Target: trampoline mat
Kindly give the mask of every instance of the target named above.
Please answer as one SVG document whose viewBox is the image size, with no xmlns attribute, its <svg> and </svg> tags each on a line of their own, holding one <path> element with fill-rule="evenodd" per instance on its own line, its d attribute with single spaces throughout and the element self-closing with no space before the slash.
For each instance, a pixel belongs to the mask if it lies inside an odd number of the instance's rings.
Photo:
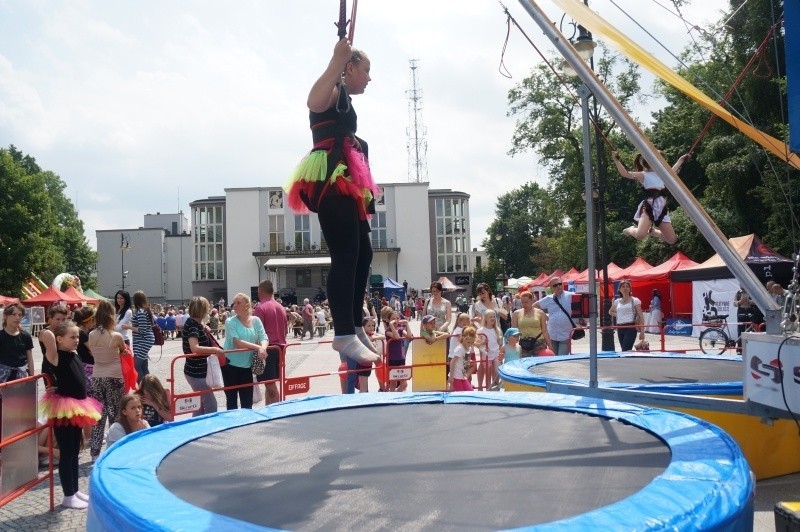
<svg viewBox="0 0 800 532">
<path fill-rule="evenodd" d="M 668 466 L 672 453 L 662 440 L 641 429 L 614 420 L 564 411 L 507 406 L 421 404 L 365 407 L 311 413 L 247 425 L 204 436 L 175 449 L 157 468 L 158 481 L 177 496 L 204 509 L 259 525 L 287 529 L 317 530 L 418 529 L 452 530 L 509 528 L 544 523 L 581 514 L 620 500 L 641 490 Z"/>
<path fill-rule="evenodd" d="M 714 383 L 741 382 L 743 377 L 742 361 L 701 358 L 657 357 L 647 356 L 645 357 L 598 357 L 597 361 L 598 381 L 616 383 L 647 384 Z M 531 366 L 528 370 L 534 375 L 548 377 L 588 381 L 590 358 L 560 360 Z"/>
</svg>

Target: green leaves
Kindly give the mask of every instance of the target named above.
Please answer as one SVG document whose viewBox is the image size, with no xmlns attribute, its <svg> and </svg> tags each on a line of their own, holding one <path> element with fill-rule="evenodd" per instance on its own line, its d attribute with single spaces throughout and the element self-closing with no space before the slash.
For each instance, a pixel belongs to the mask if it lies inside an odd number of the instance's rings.
<svg viewBox="0 0 800 532">
<path fill-rule="evenodd" d="M 20 296 L 23 283 L 33 272 L 47 280 L 64 271 L 78 275 L 87 286 L 91 285 L 96 263 L 96 253 L 90 249 L 84 235 L 83 224 L 69 199 L 64 194 L 65 184 L 55 173 L 41 170 L 33 158 L 20 152 L 13 145 L 6 149 L 0 149 L 0 195 L 3 207 L 0 211 L 0 294 Z"/>
</svg>

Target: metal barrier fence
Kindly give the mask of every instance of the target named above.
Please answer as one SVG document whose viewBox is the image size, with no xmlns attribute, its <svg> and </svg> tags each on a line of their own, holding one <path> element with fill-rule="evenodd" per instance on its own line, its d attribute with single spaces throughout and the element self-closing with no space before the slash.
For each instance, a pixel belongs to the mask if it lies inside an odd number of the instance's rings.
<svg viewBox="0 0 800 532">
<path fill-rule="evenodd" d="M 49 375 L 40 374 L 11 381 L 0 383 L 0 425 L 2 429 L 0 436 L 0 449 L 2 453 L 3 470 L 0 479 L 0 507 L 4 506 L 44 481 L 49 480 L 50 510 L 54 511 L 53 434 L 51 420 L 40 426 L 37 421 L 37 381 L 41 379 L 46 387 L 50 386 Z M 38 473 L 38 437 L 43 430 L 48 432 L 48 470 L 44 473 Z"/>
<path fill-rule="evenodd" d="M 290 342 L 285 347 L 269 346 L 268 351 L 278 357 L 279 374 L 277 378 L 266 381 L 248 383 L 176 394 L 175 365 L 179 359 L 212 356 L 210 355 L 178 355 L 172 359 L 169 379 L 172 395 L 173 415 L 179 415 L 192 413 L 202 407 L 200 397 L 205 394 L 271 383 L 276 384 L 280 401 L 290 396 L 311 393 L 315 380 L 336 377 L 344 381 L 350 374 L 363 372 L 367 367 L 351 369 L 341 367 L 328 371 L 299 375 L 287 376 L 287 357 L 291 357 L 293 348 L 330 344 L 333 340 L 322 340 L 313 344 L 296 342 Z M 444 366 L 443 374 L 446 374 L 449 362 L 447 358 L 449 343 L 459 340 L 460 335 L 451 335 L 444 345 L 446 362 L 424 363 L 414 362 L 394 365 L 389 363 L 389 354 L 391 346 L 396 343 L 404 343 L 403 349 L 406 353 L 413 342 L 426 340 L 421 336 L 397 339 L 373 338 L 374 343 L 378 344 L 378 349 L 381 361 L 370 369 L 375 371 L 380 391 L 388 390 L 393 381 L 407 381 L 412 379 L 414 369 L 435 366 Z M 688 353 L 701 351 L 699 341 L 695 336 L 690 338 L 697 343 L 696 347 L 687 348 L 685 340 L 682 346 L 669 346 L 671 335 L 666 334 L 667 325 L 643 325 L 608 326 L 609 330 L 631 329 L 651 331 L 657 327 L 658 343 L 656 347 L 642 352 L 647 353 L 669 352 Z M 486 353 L 482 350 L 475 358 L 472 373 L 476 373 L 481 369 L 491 373 L 493 369 Z M 703 322 L 699 323 L 684 324 L 685 327 L 702 327 L 725 326 L 725 324 Z M 485 378 L 479 381 L 477 390 L 485 390 L 492 380 Z M 750 325 L 750 322 L 727 322 L 728 326 Z M 226 350 L 226 354 L 251 351 L 247 349 Z M 479 334 L 482 338 L 482 343 L 486 345 L 487 339 L 485 335 Z M 588 331 L 588 327 L 573 328 Z M 570 353 L 573 348 L 573 343 L 570 339 Z M 675 338 L 689 338 L 685 336 L 676 336 Z M 655 333 L 648 332 L 651 337 Z"/>
</svg>

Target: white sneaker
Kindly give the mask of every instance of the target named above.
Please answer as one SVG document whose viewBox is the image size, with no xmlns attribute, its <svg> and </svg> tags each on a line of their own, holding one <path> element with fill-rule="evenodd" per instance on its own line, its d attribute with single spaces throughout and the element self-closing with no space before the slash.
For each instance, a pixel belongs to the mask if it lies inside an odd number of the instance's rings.
<svg viewBox="0 0 800 532">
<path fill-rule="evenodd" d="M 78 497 L 74 495 L 72 496 L 65 496 L 62 501 L 61 506 L 72 509 L 84 509 L 88 508 L 89 503 L 78 498 Z"/>
</svg>

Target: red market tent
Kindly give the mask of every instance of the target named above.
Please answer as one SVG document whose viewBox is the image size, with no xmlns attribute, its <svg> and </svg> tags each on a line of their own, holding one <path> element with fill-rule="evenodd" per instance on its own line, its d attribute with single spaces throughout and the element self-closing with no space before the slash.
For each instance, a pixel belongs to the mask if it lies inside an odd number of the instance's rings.
<svg viewBox="0 0 800 532">
<path fill-rule="evenodd" d="M 632 264 L 612 275 L 609 270 L 609 275 L 610 279 L 615 281 L 618 280 L 629 279 L 637 273 L 649 270 L 654 267 L 641 257 L 637 257 Z"/>
<path fill-rule="evenodd" d="M 692 296 L 691 283 L 672 283 L 672 273 L 678 271 L 696 266 L 699 264 L 689 258 L 681 252 L 677 252 L 668 260 L 648 270 L 637 272 L 628 277 L 631 281 L 633 294 L 642 300 L 644 310 L 649 310 L 653 289 L 658 289 L 661 295 L 662 311 L 665 317 L 692 316 Z"/>
<path fill-rule="evenodd" d="M 539 286 L 543 286 L 549 278 L 548 273 L 543 272 L 533 280 L 520 286 L 519 287 L 518 292 L 532 291 L 534 287 Z"/>
<path fill-rule="evenodd" d="M 13 297 L 0 295 L 0 305 L 4 305 L 5 306 L 10 304 L 19 302 L 19 298 L 15 298 Z"/>
<path fill-rule="evenodd" d="M 562 281 L 565 282 L 574 281 L 580 274 L 580 273 L 577 269 L 573 267 L 568 271 L 561 276 L 562 277 Z"/>
<path fill-rule="evenodd" d="M 550 274 L 543 274 L 538 277 L 532 284 L 532 286 L 537 287 L 546 287 L 549 283 L 550 279 L 557 277 L 562 277 L 563 273 L 560 269 L 556 269 Z"/>
<path fill-rule="evenodd" d="M 80 299 L 84 302 L 93 304 L 95 305 L 99 303 L 98 299 L 87 296 L 81 292 L 77 290 L 74 286 L 70 286 L 67 290 L 63 291 L 63 293 L 69 296 L 74 297 Z"/>
<path fill-rule="evenodd" d="M 463 291 L 467 290 L 464 287 L 455 285 L 449 278 L 443 276 L 438 279 L 438 283 L 441 283 L 444 292 Z"/>
<path fill-rule="evenodd" d="M 50 286 L 35 297 L 21 301 L 24 306 L 32 307 L 33 306 L 49 306 L 55 303 L 62 301 L 68 304 L 78 304 L 83 302 L 83 299 L 68 295 Z"/>
<path fill-rule="evenodd" d="M 581 273 L 574 281 L 574 285 L 588 285 L 589 281 L 589 272 L 588 268 Z M 623 270 L 622 268 L 615 264 L 616 263 L 610 262 L 607 267 L 610 280 L 613 280 L 618 273 Z M 603 278 L 603 273 L 601 268 L 597 272 L 597 276 L 596 278 L 597 282 L 602 282 Z"/>
</svg>

